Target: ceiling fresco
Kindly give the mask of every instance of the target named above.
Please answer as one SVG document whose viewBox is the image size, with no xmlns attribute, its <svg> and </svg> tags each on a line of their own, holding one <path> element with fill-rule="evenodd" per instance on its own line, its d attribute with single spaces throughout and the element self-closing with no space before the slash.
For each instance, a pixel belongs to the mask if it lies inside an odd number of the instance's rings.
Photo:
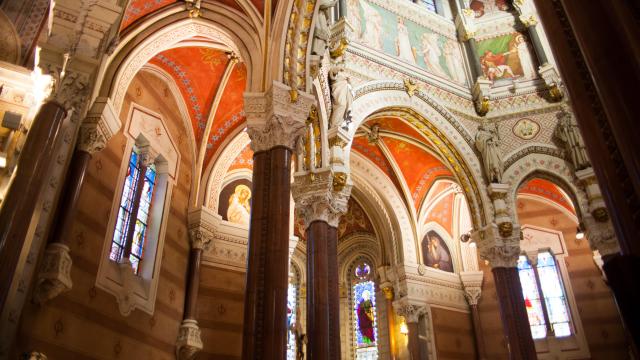
<svg viewBox="0 0 640 360">
<path fill-rule="evenodd" d="M 453 233 L 453 210 L 455 193 L 452 192 L 440 199 L 438 201 L 430 210 L 427 215 L 425 220 L 425 224 L 433 221 L 437 223 L 443 227 L 450 235 Z M 434 191 L 433 194 L 438 194 L 439 192 Z"/>
<path fill-rule="evenodd" d="M 412 197 L 415 208 L 419 210 L 421 203 L 429 189 L 435 180 L 440 177 L 452 177 L 452 173 L 442 162 L 433 155 L 417 146 L 411 144 L 407 142 L 391 138 L 384 138 L 384 142 L 401 172 Z"/>
<path fill-rule="evenodd" d="M 401 134 L 419 142 L 424 143 L 428 140 L 423 136 L 412 126 L 403 120 L 398 118 L 392 117 L 381 117 L 367 121 L 366 124 L 371 128 L 375 124 L 380 125 L 380 130 L 385 131 Z"/>
<path fill-rule="evenodd" d="M 247 145 L 234 160 L 230 166 L 228 170 L 229 172 L 234 170 L 243 169 L 253 170 L 253 152 L 250 147 L 250 145 Z"/>
<path fill-rule="evenodd" d="M 528 194 L 542 197 L 557 204 L 562 207 L 563 207 L 575 215 L 575 209 L 573 206 L 572 202 L 565 193 L 556 185 L 550 181 L 538 178 L 534 178 L 522 185 L 518 190 L 518 194 Z"/>
<path fill-rule="evenodd" d="M 207 121 L 216 94 L 220 86 L 229 59 L 225 51 L 203 47 L 178 47 L 163 52 L 155 56 L 150 63 L 163 69 L 174 78 L 187 105 L 194 133 L 198 147 L 202 140 Z M 245 63 L 238 63 L 234 67 L 226 85 L 215 115 L 207 145 L 205 157 L 205 166 L 219 147 L 237 128 L 245 123 L 243 94 L 246 86 L 247 74 Z"/>
<path fill-rule="evenodd" d="M 352 234 L 359 233 L 364 233 L 375 234 L 372 224 L 368 216 L 361 206 L 353 197 L 349 198 L 347 211 L 341 218 L 338 227 L 338 237 L 339 241 Z"/>
</svg>

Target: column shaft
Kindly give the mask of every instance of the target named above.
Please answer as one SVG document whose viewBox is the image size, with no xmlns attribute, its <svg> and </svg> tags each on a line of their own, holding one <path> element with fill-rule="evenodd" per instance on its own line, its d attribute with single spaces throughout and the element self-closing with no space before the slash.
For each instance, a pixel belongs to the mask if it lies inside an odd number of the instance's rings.
<svg viewBox="0 0 640 360">
<path fill-rule="evenodd" d="M 408 346 L 411 358 L 411 360 L 426 360 L 426 354 L 421 354 L 420 342 L 419 333 L 419 322 L 414 322 L 416 323 L 410 322 L 412 323 L 407 323 L 408 331 Z"/>
<path fill-rule="evenodd" d="M 470 305 L 471 317 L 473 327 L 474 335 L 474 342 L 476 353 L 476 359 L 481 360 L 486 359 L 486 350 L 485 345 L 480 319 L 479 313 L 477 305 Z"/>
<path fill-rule="evenodd" d="M 47 102 L 42 106 L 33 122 L 24 146 L 14 178 L 0 209 L 0 260 L 0 310 L 4 308 L 11 285 L 34 211 L 40 191 L 45 181 L 45 174 L 50 164 L 54 161 L 53 157 L 55 145 L 60 135 L 60 131 L 66 112 L 62 106 L 54 102 Z"/>
<path fill-rule="evenodd" d="M 540 39 L 536 25 L 528 26 L 528 32 L 535 52 L 540 65 L 543 65 L 549 62 L 545 52 Z"/>
<path fill-rule="evenodd" d="M 278 146 L 269 150 L 254 153 L 254 161 L 252 213 L 250 226 L 248 250 L 248 267 L 244 316 L 243 359 L 284 359 L 286 355 L 287 328 L 286 324 L 287 308 L 289 227 L 291 150 Z"/>
<path fill-rule="evenodd" d="M 71 236 L 70 232 L 76 213 L 77 205 L 88 165 L 92 157 L 88 152 L 76 149 L 73 154 L 65 180 L 54 218 L 52 231 L 49 239 L 49 243 L 60 243 L 68 246 L 70 242 Z"/>
<path fill-rule="evenodd" d="M 501 317 L 508 346 L 509 352 L 509 358 L 512 360 L 533 360 L 537 359 L 535 347 L 532 337 L 518 273 L 517 269 L 513 267 L 493 267 L 492 272 L 494 277 L 500 308 Z"/>
<path fill-rule="evenodd" d="M 307 333 L 309 340 L 307 351 L 307 358 L 311 360 L 340 359 L 339 292 L 337 270 L 337 229 L 330 226 L 326 221 L 314 221 L 307 227 L 307 271 L 308 275 L 307 294 Z"/>
<path fill-rule="evenodd" d="M 640 352 L 638 346 L 640 343 L 640 313 L 637 309 L 637 305 L 640 300 L 640 289 L 638 288 L 637 281 L 632 274 L 638 274 L 640 267 L 640 258 L 630 255 L 614 255 L 603 258 L 604 262 L 603 269 L 605 273 L 610 287 L 615 295 L 616 303 L 623 318 L 625 327 L 630 336 L 633 340 L 631 343 L 633 352 L 637 356 Z"/>
<path fill-rule="evenodd" d="M 197 303 L 200 281 L 199 283 L 201 259 L 203 250 L 199 248 L 192 248 L 190 252 L 189 267 L 189 271 L 187 280 L 187 284 L 184 313 L 183 318 L 184 320 L 189 319 L 196 320 Z"/>
<path fill-rule="evenodd" d="M 395 313 L 393 307 L 393 302 L 391 296 L 386 297 L 386 305 L 388 324 L 389 343 L 390 349 L 390 360 L 396 360 L 397 356 L 397 351 L 395 325 Z"/>
</svg>

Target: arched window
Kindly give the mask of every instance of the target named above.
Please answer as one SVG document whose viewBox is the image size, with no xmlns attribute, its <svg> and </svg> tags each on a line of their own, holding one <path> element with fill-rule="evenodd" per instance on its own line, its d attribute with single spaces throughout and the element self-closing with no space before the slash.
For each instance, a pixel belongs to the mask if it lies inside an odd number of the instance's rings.
<svg viewBox="0 0 640 360">
<path fill-rule="evenodd" d="M 130 262 L 135 274 L 138 274 L 144 251 L 152 201 L 154 194 L 156 178 L 155 164 L 147 165 L 138 150 L 134 148 L 131 153 L 119 207 L 118 215 L 111 245 L 110 259 L 121 264 L 125 258 Z"/>
<path fill-rule="evenodd" d="M 352 288 L 353 296 L 353 304 L 356 360 L 373 359 L 377 359 L 378 355 L 377 346 L 378 341 L 376 308 L 375 285 L 371 278 L 371 267 L 365 261 L 355 267 L 353 275 L 354 279 Z"/>
<path fill-rule="evenodd" d="M 526 307 L 529 319 L 533 339 L 541 339 L 550 335 L 558 338 L 570 336 L 572 332 L 568 305 L 565 293 L 557 267 L 556 260 L 549 249 L 535 254 L 524 254 L 520 256 L 517 264 Z"/>
</svg>

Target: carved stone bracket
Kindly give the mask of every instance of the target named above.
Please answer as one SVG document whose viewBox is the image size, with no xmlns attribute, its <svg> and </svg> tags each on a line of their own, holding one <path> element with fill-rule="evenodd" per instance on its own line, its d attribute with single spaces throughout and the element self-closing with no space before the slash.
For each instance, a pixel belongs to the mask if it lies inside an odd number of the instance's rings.
<svg viewBox="0 0 640 360">
<path fill-rule="evenodd" d="M 476 82 L 473 88 L 473 97 L 476 113 L 480 116 L 485 116 L 488 112 L 490 108 L 491 89 L 492 83 L 491 81 L 483 77 L 479 77 Z"/>
<path fill-rule="evenodd" d="M 589 211 L 596 221 L 608 222 L 608 216 L 603 216 L 606 212 L 606 206 L 598 183 L 593 168 L 590 167 L 582 170 L 576 171 L 576 175 L 586 192 L 589 203 Z"/>
<path fill-rule="evenodd" d="M 484 272 L 480 271 L 470 271 L 468 272 L 462 272 L 459 274 L 464 290 L 464 295 L 470 305 L 477 305 L 482 292 L 482 288 L 481 288 L 483 280 Z"/>
<path fill-rule="evenodd" d="M 39 274 L 33 297 L 35 302 L 41 305 L 63 292 L 71 290 L 73 285 L 70 274 L 72 263 L 69 247 L 60 243 L 52 243 L 47 246 L 42 262 L 42 267 Z"/>
<path fill-rule="evenodd" d="M 189 234 L 192 249 L 208 250 L 212 243 L 214 238 L 219 220 L 211 210 L 205 207 L 200 208 L 192 211 L 188 214 Z"/>
<path fill-rule="evenodd" d="M 418 323 L 421 316 L 428 314 L 428 310 L 425 305 L 417 304 L 411 302 L 405 297 L 393 302 L 393 308 L 397 314 L 404 317 L 407 323 Z"/>
<path fill-rule="evenodd" d="M 620 251 L 619 243 L 610 220 L 604 222 L 598 221 L 593 217 L 588 214 L 583 217 L 583 222 L 586 229 L 586 235 L 592 250 L 597 250 L 601 256 L 611 255 L 619 253 Z"/>
<path fill-rule="evenodd" d="M 512 222 L 507 205 L 505 200 L 509 189 L 509 185 L 497 183 L 493 183 L 488 186 L 489 195 L 493 202 L 495 222 L 500 225 L 504 223 L 508 223 Z M 507 231 L 503 236 L 511 236 Z M 505 227 L 503 224 L 503 228 Z"/>
<path fill-rule="evenodd" d="M 489 262 L 492 268 L 499 267 L 515 267 L 520 253 L 520 226 L 509 223 L 512 227 L 512 235 L 507 237 L 501 236 L 499 227 L 495 223 L 487 226 L 482 229 L 472 233 L 472 237 L 477 244 L 478 252 L 481 258 Z"/>
<path fill-rule="evenodd" d="M 111 102 L 108 98 L 98 98 L 94 103 L 80 129 L 80 133 L 77 145 L 78 149 L 92 154 L 101 151 L 112 136 L 119 131 L 121 125 Z"/>
<path fill-rule="evenodd" d="M 190 360 L 195 359 L 197 355 L 203 348 L 203 344 L 201 338 L 201 333 L 196 320 L 186 319 L 182 323 L 179 329 L 178 336 L 176 342 L 176 356 L 178 360 Z"/>
<path fill-rule="evenodd" d="M 251 139 L 251 147 L 254 152 L 265 151 L 277 146 L 283 146 L 294 150 L 299 137 L 303 135 L 306 128 L 306 123 L 312 104 L 315 104 L 315 98 L 307 93 L 296 92 L 294 97 L 290 87 L 275 81 L 271 87 L 266 93 L 245 93 L 245 111 L 247 118 L 247 131 Z"/>
<path fill-rule="evenodd" d="M 295 176 L 292 191 L 293 197 L 296 203 L 296 212 L 304 221 L 305 227 L 309 226 L 313 221 L 326 221 L 331 227 L 337 227 L 341 216 L 347 211 L 347 203 L 350 196 L 352 186 L 346 174 L 342 173 L 336 173 L 331 170 L 327 170 L 319 173 L 304 174 Z"/>
</svg>

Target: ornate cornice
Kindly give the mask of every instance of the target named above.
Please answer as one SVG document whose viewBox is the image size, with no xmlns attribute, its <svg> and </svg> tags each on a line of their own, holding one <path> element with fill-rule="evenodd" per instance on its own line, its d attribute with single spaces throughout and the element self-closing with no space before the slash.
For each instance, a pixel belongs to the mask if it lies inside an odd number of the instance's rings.
<svg viewBox="0 0 640 360">
<path fill-rule="evenodd" d="M 315 98 L 307 93 L 296 92 L 294 97 L 290 87 L 274 81 L 271 88 L 266 93 L 245 93 L 245 112 L 247 119 L 247 132 L 251 139 L 251 147 L 254 152 L 265 151 L 277 146 L 283 146 L 293 150 L 300 136 L 304 135 L 305 126 L 312 104 L 315 104 Z"/>
</svg>

